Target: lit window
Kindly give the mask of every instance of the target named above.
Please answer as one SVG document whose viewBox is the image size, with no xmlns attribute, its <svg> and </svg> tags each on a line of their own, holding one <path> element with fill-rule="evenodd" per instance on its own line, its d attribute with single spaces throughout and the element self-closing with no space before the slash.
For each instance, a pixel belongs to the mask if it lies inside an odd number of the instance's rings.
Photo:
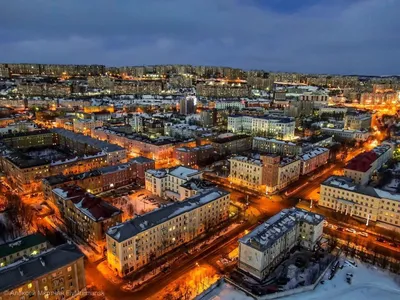
<svg viewBox="0 0 400 300">
<path fill-rule="evenodd" d="M 71 272 L 72 269 L 70 265 L 67 269 L 68 272 Z"/>
</svg>

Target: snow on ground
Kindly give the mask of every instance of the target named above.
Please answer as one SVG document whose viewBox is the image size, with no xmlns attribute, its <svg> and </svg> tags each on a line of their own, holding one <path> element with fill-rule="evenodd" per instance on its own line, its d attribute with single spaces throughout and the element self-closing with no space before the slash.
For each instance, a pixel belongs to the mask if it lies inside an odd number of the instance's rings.
<svg viewBox="0 0 400 300">
<path fill-rule="evenodd" d="M 294 295 L 281 298 L 287 300 L 316 300 L 325 299 L 346 300 L 350 299 L 363 300 L 377 299 L 382 300 L 389 300 L 400 299 L 400 283 L 399 276 L 396 284 L 396 275 L 389 272 L 367 264 L 362 263 L 356 260 L 357 268 L 346 263 L 344 269 L 339 269 L 332 280 L 328 280 L 329 272 L 327 272 L 324 284 L 318 284 L 315 290 Z M 253 299 L 240 290 L 228 283 L 224 282 L 218 287 L 213 290 L 203 299 L 224 300 L 248 300 Z M 353 273 L 351 285 L 346 282 L 346 273 Z"/>
<path fill-rule="evenodd" d="M 332 280 L 325 279 L 324 285 L 319 284 L 314 291 L 303 293 L 284 298 L 288 300 L 313 300 L 326 299 L 345 300 L 352 299 L 363 300 L 374 299 L 385 300 L 400 299 L 400 285 L 395 282 L 395 277 L 396 275 L 373 266 L 356 261 L 357 265 L 357 268 L 346 263 L 344 269 L 339 269 L 335 276 Z M 348 284 L 346 281 L 346 273 L 353 273 L 352 283 Z M 329 277 L 329 272 L 325 275 Z"/>
</svg>

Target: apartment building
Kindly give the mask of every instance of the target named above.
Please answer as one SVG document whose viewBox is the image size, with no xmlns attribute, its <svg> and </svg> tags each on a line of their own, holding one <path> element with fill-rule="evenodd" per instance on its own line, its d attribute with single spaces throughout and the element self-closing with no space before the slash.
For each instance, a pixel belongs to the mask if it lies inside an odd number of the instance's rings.
<svg viewBox="0 0 400 300">
<path fill-rule="evenodd" d="M 1 142 L 11 148 L 16 149 L 24 149 L 34 147 L 43 147 L 55 145 L 55 138 L 52 132 L 48 130 L 39 130 L 41 131 L 22 132 L 18 133 L 8 134 L 1 136 Z"/>
<path fill-rule="evenodd" d="M 328 98 L 329 98 L 328 94 L 324 91 L 307 91 L 303 93 L 299 98 L 300 101 L 313 101 L 315 107 L 325 106 L 328 105 Z"/>
<path fill-rule="evenodd" d="M 355 130 L 367 130 L 371 127 L 371 123 L 372 119 L 371 114 L 367 113 L 353 112 L 349 112 L 345 115 L 344 120 L 344 129 Z"/>
<path fill-rule="evenodd" d="M 211 130 L 206 128 L 195 125 L 183 124 L 178 124 L 166 123 L 164 127 L 164 134 L 171 137 L 176 138 L 184 139 L 195 138 L 204 135 L 211 135 Z"/>
<path fill-rule="evenodd" d="M 214 188 L 202 192 L 181 202 L 177 202 L 137 217 L 117 226 L 110 228 L 107 233 L 107 259 L 110 269 L 115 272 L 118 276 L 123 277 L 136 271 L 155 261 L 159 257 L 184 244 L 191 241 L 220 223 L 228 220 L 229 212 L 230 194 L 222 189 Z"/>
<path fill-rule="evenodd" d="M 345 140 L 352 140 L 364 142 L 365 141 L 369 138 L 371 134 L 367 131 L 363 130 L 348 130 L 340 128 L 321 128 L 321 132 L 324 134 L 333 136 L 335 140 L 340 140 L 338 141 Z"/>
<path fill-rule="evenodd" d="M 76 299 L 82 299 L 86 297 L 86 283 L 84 265 L 84 256 L 80 251 L 77 246 L 67 243 L 44 252 L 38 255 L 11 265 L 7 267 L 0 269 L 0 299 L 5 300 L 20 300 L 27 299 L 37 300 Z"/>
<path fill-rule="evenodd" d="M 4 267 L 17 261 L 25 259 L 39 254 L 44 251 L 48 249 L 49 245 L 46 239 L 42 234 L 38 233 L 34 233 L 29 235 L 18 238 L 6 243 L 0 245 L 0 268 Z"/>
<path fill-rule="evenodd" d="M 214 153 L 214 149 L 210 144 L 206 144 L 208 145 L 204 145 L 195 147 L 184 147 L 176 148 L 174 151 L 174 158 L 178 160 L 182 165 L 187 166 L 194 166 L 199 164 L 200 163 L 205 162 L 213 157 Z"/>
<path fill-rule="evenodd" d="M 281 190 L 288 186 L 289 184 L 298 180 L 300 175 L 301 165 L 301 161 L 297 158 L 285 157 L 283 158 L 280 156 L 272 154 L 266 154 L 261 156 L 262 161 L 265 169 L 265 177 L 264 181 L 266 186 L 266 193 L 272 193 Z"/>
<path fill-rule="evenodd" d="M 236 109 L 240 110 L 246 107 L 246 105 L 244 101 L 238 101 L 230 100 L 232 101 L 227 100 L 221 101 L 221 100 L 215 102 L 215 108 L 218 110 L 232 109 Z"/>
<path fill-rule="evenodd" d="M 54 200 L 59 212 L 60 218 L 64 225 L 64 231 L 79 242 L 84 242 L 90 245 L 100 253 L 102 253 L 104 249 L 105 232 L 111 227 L 122 222 L 122 212 L 118 209 L 99 198 L 77 186 L 66 186 L 68 187 L 54 188 L 53 193 Z"/>
<path fill-rule="evenodd" d="M 265 169 L 261 160 L 242 156 L 236 156 L 229 159 L 230 165 L 230 175 L 229 180 L 235 184 L 243 186 L 254 190 L 265 191 Z"/>
<path fill-rule="evenodd" d="M 215 138 L 210 141 L 211 145 L 217 154 L 222 156 L 226 156 L 232 154 L 238 154 L 250 150 L 252 145 L 252 137 L 248 135 L 238 135 L 227 133 L 228 134 L 223 134 Z"/>
<path fill-rule="evenodd" d="M 301 172 L 301 175 L 305 175 L 311 172 L 324 165 L 328 162 L 329 156 L 329 149 L 320 147 L 317 147 L 303 154 L 299 155 Z"/>
<path fill-rule="evenodd" d="M 103 126 L 103 120 L 85 119 L 74 119 L 73 122 L 73 130 L 75 133 L 79 133 L 85 135 L 91 135 L 91 132 L 94 128 Z"/>
<path fill-rule="evenodd" d="M 162 169 L 148 170 L 146 171 L 145 188 L 152 193 L 160 197 L 173 199 L 174 200 L 184 200 L 179 193 L 179 186 L 193 178 L 202 179 L 202 171 L 182 166 L 179 166 L 174 168 L 168 169 Z"/>
<path fill-rule="evenodd" d="M 331 209 L 339 214 L 343 214 L 365 220 L 367 223 L 371 221 L 376 222 L 376 225 L 394 230 L 398 230 L 400 226 L 400 195 L 393 191 L 388 190 L 355 183 L 350 177 L 331 176 L 321 184 L 319 206 Z"/>
<path fill-rule="evenodd" d="M 258 136 L 264 136 L 273 137 L 284 140 L 291 140 L 294 138 L 295 122 L 294 118 L 289 117 L 273 116 L 266 116 L 262 117 L 258 116 L 257 117 L 249 116 L 236 115 L 234 116 L 228 116 L 228 131 L 235 133 L 245 132 L 254 134 Z"/>
<path fill-rule="evenodd" d="M 387 161 L 393 157 L 393 149 L 391 145 L 387 144 L 383 144 L 374 148 L 370 151 L 362 153 L 358 155 L 348 162 L 344 168 L 344 175 L 354 180 L 356 183 L 364 185 L 368 184 L 369 180 L 370 180 L 372 175 L 384 165 Z"/>
<path fill-rule="evenodd" d="M 279 265 L 289 251 L 296 245 L 300 245 L 312 250 L 322 237 L 324 216 L 296 208 L 290 209 L 285 209 L 276 215 L 272 217 L 239 240 L 239 255 L 238 268 L 251 275 L 257 279 L 262 280 L 274 270 L 277 265 Z"/>
<path fill-rule="evenodd" d="M 294 156 L 302 153 L 302 146 L 301 144 L 289 141 L 279 140 L 271 138 L 257 137 L 253 137 L 252 149 L 258 152 L 265 153 L 277 154 L 286 156 L 286 155 L 290 156 Z"/>
</svg>

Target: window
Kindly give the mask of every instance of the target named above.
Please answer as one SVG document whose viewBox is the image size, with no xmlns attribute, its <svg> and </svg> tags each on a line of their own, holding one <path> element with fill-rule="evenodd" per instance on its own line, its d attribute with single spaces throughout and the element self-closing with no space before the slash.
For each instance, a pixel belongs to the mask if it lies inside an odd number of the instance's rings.
<svg viewBox="0 0 400 300">
<path fill-rule="evenodd" d="M 72 268 L 70 265 L 67 269 L 68 272 L 71 272 Z"/>
</svg>

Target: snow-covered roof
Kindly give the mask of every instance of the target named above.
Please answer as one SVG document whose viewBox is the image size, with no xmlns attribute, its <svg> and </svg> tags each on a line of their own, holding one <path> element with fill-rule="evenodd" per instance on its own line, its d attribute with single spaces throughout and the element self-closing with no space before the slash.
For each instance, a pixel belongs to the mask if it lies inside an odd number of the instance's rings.
<svg viewBox="0 0 400 300">
<path fill-rule="evenodd" d="M 316 147 L 318 148 L 315 148 L 310 151 L 300 155 L 299 157 L 302 161 L 306 161 L 316 157 L 324 153 L 329 152 L 329 149 L 320 147 Z"/>
<path fill-rule="evenodd" d="M 272 217 L 239 240 L 239 242 L 251 247 L 255 248 L 261 251 L 265 250 L 274 244 L 277 240 L 288 232 L 300 222 L 305 222 L 315 226 L 323 222 L 324 218 L 323 216 L 318 214 L 294 207 L 290 209 L 285 209 Z"/>
<path fill-rule="evenodd" d="M 228 192 L 218 188 L 212 188 L 180 202 L 176 202 L 162 207 L 118 225 L 112 227 L 107 231 L 107 235 L 120 242 L 124 241 L 138 234 L 155 226 L 160 225 L 176 217 L 216 200 L 229 194 Z"/>
</svg>

